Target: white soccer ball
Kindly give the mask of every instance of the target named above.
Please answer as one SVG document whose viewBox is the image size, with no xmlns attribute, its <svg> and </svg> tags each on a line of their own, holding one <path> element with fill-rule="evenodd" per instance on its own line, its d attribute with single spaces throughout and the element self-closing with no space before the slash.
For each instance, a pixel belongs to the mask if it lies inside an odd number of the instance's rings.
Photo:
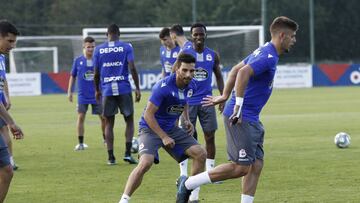
<svg viewBox="0 0 360 203">
<path fill-rule="evenodd" d="M 351 141 L 350 135 L 346 134 L 348 133 L 342 132 L 340 132 L 335 136 L 334 141 L 335 145 L 339 148 L 347 148 L 350 144 L 350 139 Z"/>
<path fill-rule="evenodd" d="M 136 137 L 133 137 L 132 142 L 131 152 L 134 153 L 138 153 L 139 149 L 139 145 L 138 141 Z"/>
</svg>

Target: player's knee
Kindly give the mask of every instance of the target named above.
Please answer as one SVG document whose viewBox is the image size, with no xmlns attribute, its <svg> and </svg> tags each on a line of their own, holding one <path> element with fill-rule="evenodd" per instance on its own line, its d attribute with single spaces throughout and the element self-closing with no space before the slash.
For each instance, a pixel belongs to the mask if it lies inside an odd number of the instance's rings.
<svg viewBox="0 0 360 203">
<path fill-rule="evenodd" d="M 206 143 L 214 143 L 215 141 L 215 131 L 211 131 L 213 132 L 208 132 L 204 133 L 204 136 Z"/>
<path fill-rule="evenodd" d="M 195 159 L 201 162 L 205 162 L 207 157 L 207 153 L 206 150 L 201 147 L 199 147 L 199 149 L 194 158 Z"/>
<path fill-rule="evenodd" d="M 256 160 L 254 164 L 252 166 L 252 173 L 257 174 L 255 175 L 260 175 L 261 172 L 263 167 L 263 160 Z"/>
<path fill-rule="evenodd" d="M 234 178 L 237 178 L 245 176 L 249 172 L 250 166 L 244 165 L 234 164 L 235 166 L 233 172 Z"/>
</svg>

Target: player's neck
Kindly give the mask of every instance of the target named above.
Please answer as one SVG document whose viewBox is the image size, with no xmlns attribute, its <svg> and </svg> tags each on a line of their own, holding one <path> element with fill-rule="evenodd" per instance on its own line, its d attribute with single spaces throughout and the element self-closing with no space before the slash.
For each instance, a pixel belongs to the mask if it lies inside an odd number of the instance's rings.
<svg viewBox="0 0 360 203">
<path fill-rule="evenodd" d="M 109 36 L 108 39 L 108 41 L 118 41 L 119 40 L 119 36 Z"/>
<path fill-rule="evenodd" d="M 166 46 L 167 51 L 168 50 L 171 50 L 177 46 L 174 44 L 169 45 L 171 46 Z"/>
<path fill-rule="evenodd" d="M 274 46 L 278 55 L 280 56 L 283 52 L 283 50 L 282 50 L 280 41 L 276 39 L 273 39 L 270 41 Z"/>
<path fill-rule="evenodd" d="M 188 41 L 185 36 L 182 36 L 178 37 L 177 41 L 180 47 L 183 48 L 186 42 Z"/>
<path fill-rule="evenodd" d="M 193 47 L 194 49 L 197 53 L 201 53 L 204 52 L 204 48 L 205 48 L 204 44 L 200 45 L 197 45 L 193 43 Z"/>
</svg>

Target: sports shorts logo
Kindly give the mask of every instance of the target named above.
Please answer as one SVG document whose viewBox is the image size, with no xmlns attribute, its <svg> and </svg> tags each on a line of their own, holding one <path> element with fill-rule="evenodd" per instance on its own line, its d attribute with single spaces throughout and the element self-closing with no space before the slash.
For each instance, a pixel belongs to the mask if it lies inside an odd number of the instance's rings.
<svg viewBox="0 0 360 203">
<path fill-rule="evenodd" d="M 205 69 L 201 67 L 199 67 L 195 69 L 194 78 L 197 81 L 203 81 L 207 79 L 209 75 L 208 71 Z"/>
<path fill-rule="evenodd" d="M 240 151 L 239 149 L 239 158 L 241 159 L 245 158 L 247 154 L 245 149 L 241 149 Z"/>
</svg>

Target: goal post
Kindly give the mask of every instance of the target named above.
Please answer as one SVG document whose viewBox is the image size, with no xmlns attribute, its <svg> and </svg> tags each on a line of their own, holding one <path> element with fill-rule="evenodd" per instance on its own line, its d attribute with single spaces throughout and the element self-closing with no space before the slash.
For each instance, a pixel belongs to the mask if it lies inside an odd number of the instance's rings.
<svg viewBox="0 0 360 203">
<path fill-rule="evenodd" d="M 15 58 L 15 54 L 21 52 L 39 52 L 46 51 L 46 52 L 50 51 L 52 52 L 53 66 L 52 65 L 54 74 L 59 72 L 58 57 L 58 48 L 56 47 L 22 47 L 20 48 L 15 48 L 10 51 L 9 55 L 10 73 L 14 73 L 18 72 Z M 25 70 L 21 72 L 29 72 Z"/>
</svg>

